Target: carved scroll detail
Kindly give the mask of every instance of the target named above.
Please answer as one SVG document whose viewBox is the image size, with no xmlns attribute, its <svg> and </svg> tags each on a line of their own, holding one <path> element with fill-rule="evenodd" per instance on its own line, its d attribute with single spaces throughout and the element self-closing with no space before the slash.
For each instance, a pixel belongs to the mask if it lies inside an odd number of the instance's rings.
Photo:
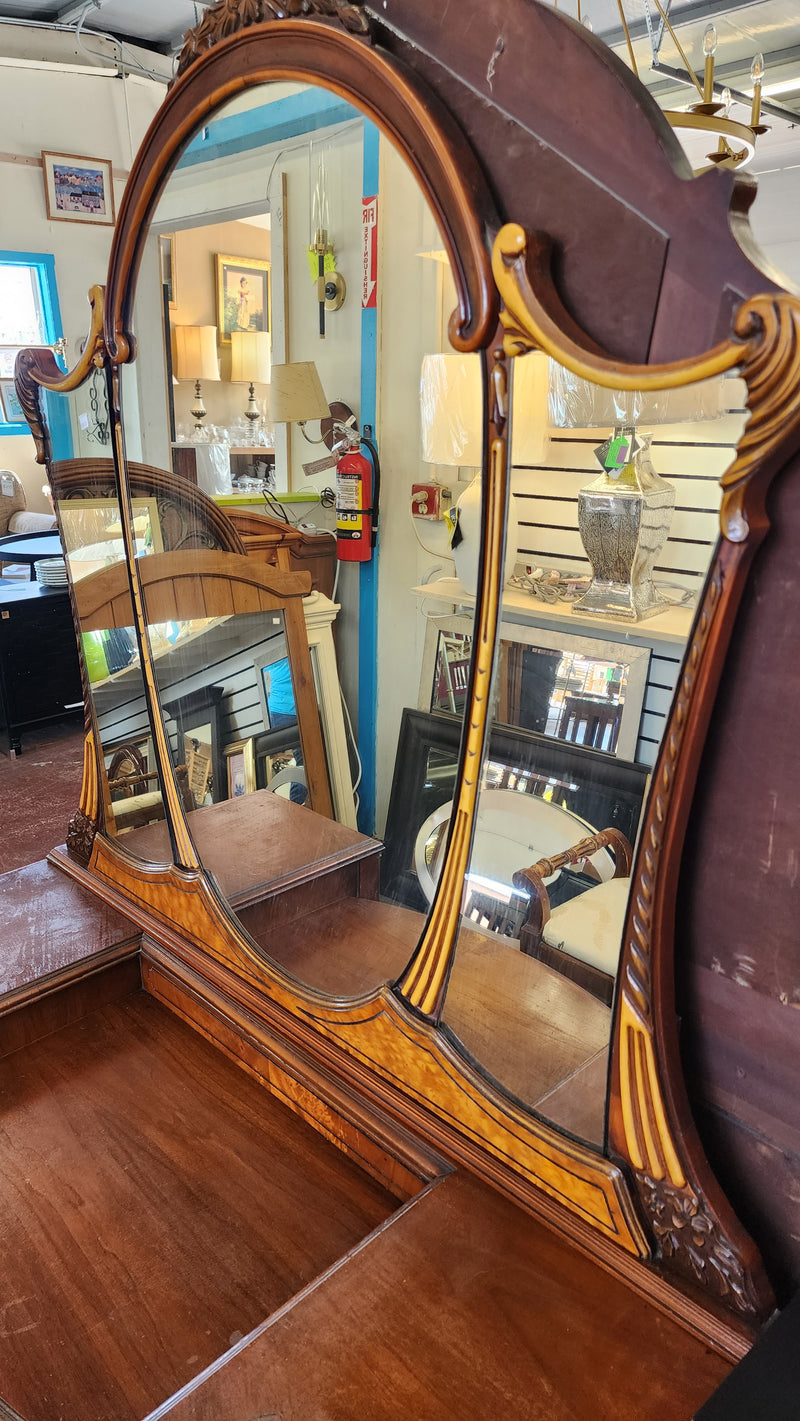
<svg viewBox="0 0 800 1421">
<path fill-rule="evenodd" d="M 104 302 L 104 287 L 96 286 L 90 289 L 89 298 L 92 311 L 90 329 L 81 357 L 73 369 L 65 373 L 58 364 L 50 348 L 28 348 L 19 352 L 15 368 L 15 386 L 17 395 L 32 433 L 36 448 L 36 461 L 41 464 L 49 464 L 51 457 L 50 441 L 41 403 L 41 388 L 57 393 L 67 393 L 79 387 L 89 375 L 94 366 L 102 368 L 106 356 L 103 336 Z"/>
<path fill-rule="evenodd" d="M 69 851 L 82 862 L 88 864 L 97 832 L 99 827 L 97 821 L 89 818 L 79 808 L 69 821 L 66 839 L 66 846 Z"/>
<path fill-rule="evenodd" d="M 89 863 L 95 837 L 99 829 L 100 811 L 100 792 L 96 746 L 93 732 L 89 731 L 85 737 L 82 787 L 79 808 L 70 820 L 66 838 L 66 844 L 69 851 L 82 862 Z"/>
<path fill-rule="evenodd" d="M 350 33 L 365 35 L 369 34 L 369 24 L 363 12 L 364 0 L 221 0 L 206 11 L 200 24 L 188 32 L 177 64 L 176 75 L 177 79 L 206 53 L 223 40 L 242 30 L 261 23 L 286 19 L 323 18 L 335 20 Z"/>
<path fill-rule="evenodd" d="M 755 1315 L 760 1311 L 758 1295 L 748 1273 L 742 1268 L 740 1258 L 719 1233 L 714 1216 L 703 1197 L 688 1187 L 678 1188 L 667 1181 L 654 1179 L 644 1176 L 642 1182 L 648 1213 L 663 1257 L 677 1260 L 688 1274 L 742 1314 Z"/>
</svg>

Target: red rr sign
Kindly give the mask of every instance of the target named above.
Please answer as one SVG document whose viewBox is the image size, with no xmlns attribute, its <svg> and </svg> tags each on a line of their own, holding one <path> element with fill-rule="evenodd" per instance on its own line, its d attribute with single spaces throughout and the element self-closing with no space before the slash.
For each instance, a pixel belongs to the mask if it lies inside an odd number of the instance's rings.
<svg viewBox="0 0 800 1421">
<path fill-rule="evenodd" d="M 362 309 L 373 309 L 377 307 L 378 245 L 377 236 L 377 218 L 378 200 L 377 196 L 362 198 L 362 228 L 363 238 L 362 261 Z"/>
</svg>

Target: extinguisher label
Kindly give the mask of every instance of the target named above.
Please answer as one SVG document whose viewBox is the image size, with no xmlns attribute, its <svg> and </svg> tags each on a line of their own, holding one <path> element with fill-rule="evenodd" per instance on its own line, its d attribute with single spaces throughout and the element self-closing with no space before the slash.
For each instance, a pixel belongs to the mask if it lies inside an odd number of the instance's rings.
<svg viewBox="0 0 800 1421">
<path fill-rule="evenodd" d="M 362 492 L 362 480 L 360 476 L 339 473 L 337 480 L 337 511 L 361 510 L 362 506 L 361 496 Z"/>
<path fill-rule="evenodd" d="M 362 232 L 363 240 L 362 263 L 362 309 L 373 309 L 377 307 L 378 245 L 377 232 L 378 210 L 378 196 L 362 198 Z"/>
</svg>

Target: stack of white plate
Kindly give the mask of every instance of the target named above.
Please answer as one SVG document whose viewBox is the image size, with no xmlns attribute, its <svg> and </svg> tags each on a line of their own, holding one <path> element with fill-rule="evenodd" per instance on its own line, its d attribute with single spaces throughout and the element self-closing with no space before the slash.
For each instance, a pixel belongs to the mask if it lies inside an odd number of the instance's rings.
<svg viewBox="0 0 800 1421">
<path fill-rule="evenodd" d="M 52 559 L 44 559 L 37 562 L 36 567 L 36 578 L 42 585 L 52 587 L 61 587 L 67 585 L 67 577 L 66 564 L 64 558 L 56 558 Z"/>
</svg>

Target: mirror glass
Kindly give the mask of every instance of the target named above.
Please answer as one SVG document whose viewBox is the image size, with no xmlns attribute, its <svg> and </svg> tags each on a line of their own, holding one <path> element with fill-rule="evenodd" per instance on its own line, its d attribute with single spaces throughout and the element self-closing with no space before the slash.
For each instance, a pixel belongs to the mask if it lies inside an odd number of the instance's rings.
<svg viewBox="0 0 800 1421">
<path fill-rule="evenodd" d="M 602 1145 L 611 1011 L 635 851 L 648 787 L 704 580 L 718 537 L 719 479 L 732 458 L 744 424 L 744 387 L 737 380 L 721 380 L 654 397 L 609 393 L 577 379 L 542 356 L 523 356 L 514 364 L 512 428 L 522 401 L 534 400 L 544 423 L 524 462 L 513 452 L 504 593 L 490 726 L 457 948 L 443 1019 L 474 1061 L 526 1106 L 593 1145 Z M 432 695 L 442 709 L 451 682 L 443 659 L 457 661 L 469 635 L 455 606 L 431 633 Z M 415 848 L 416 870 L 428 896 L 434 890 L 451 803 L 439 804 L 420 825 Z"/>
<path fill-rule="evenodd" d="M 119 504 L 116 496 L 105 388 L 99 371 L 84 386 L 69 396 L 47 394 L 48 425 L 62 447 L 70 445 L 76 457 L 51 464 L 50 473 L 63 555 L 39 564 L 38 578 L 54 585 L 64 585 L 68 572 L 80 622 L 80 647 L 88 682 L 92 689 L 93 711 L 103 770 L 100 777 L 102 823 L 109 838 L 125 838 L 126 849 L 140 857 L 133 832 L 155 822 L 165 825 L 162 787 L 154 755 L 132 607 Z M 143 557 L 160 551 L 159 520 L 155 500 L 133 499 L 134 535 L 137 552 Z M 170 861 L 169 849 L 159 861 Z"/>
<path fill-rule="evenodd" d="M 220 110 L 187 147 L 162 193 L 147 239 L 135 294 L 136 359 L 123 372 L 122 409 L 132 496 L 158 505 L 153 549 L 139 549 L 145 606 L 161 704 L 189 829 L 204 863 L 260 950 L 296 979 L 337 996 L 361 994 L 401 975 L 423 931 L 429 903 L 415 870 L 409 794 L 419 823 L 452 789 L 463 705 L 426 715 L 425 733 L 414 738 L 429 619 L 428 582 L 456 571 L 444 511 L 463 502 L 459 561 L 475 591 L 479 529 L 474 489 L 481 456 L 483 399 L 480 360 L 464 361 L 449 350 L 446 327 L 457 296 L 437 225 L 403 160 L 359 111 L 319 86 L 276 84 L 254 88 Z M 137 851 L 159 860 L 168 842 L 164 824 L 140 829 Z M 444 766 L 435 762 L 435 728 L 440 719 L 451 739 Z M 379 556 L 374 557 L 366 521 L 379 511 Z M 368 445 L 380 450 L 380 490 Z"/>
</svg>

